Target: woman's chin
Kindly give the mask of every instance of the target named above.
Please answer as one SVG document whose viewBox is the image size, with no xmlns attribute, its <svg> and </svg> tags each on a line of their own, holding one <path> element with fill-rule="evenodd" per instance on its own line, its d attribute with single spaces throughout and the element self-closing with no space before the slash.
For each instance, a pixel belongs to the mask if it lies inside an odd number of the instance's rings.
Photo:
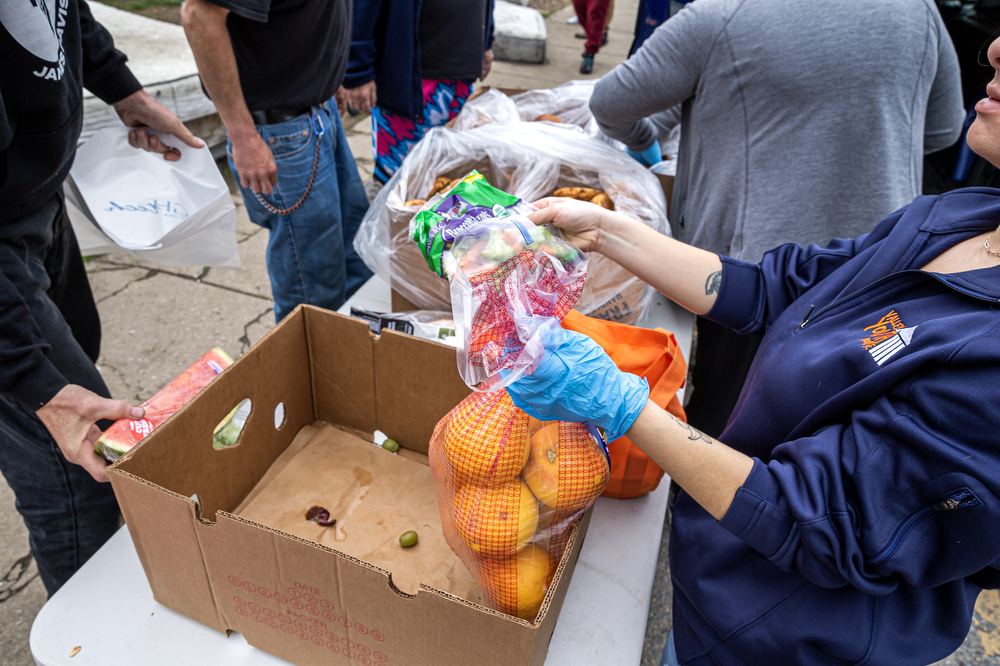
<svg viewBox="0 0 1000 666">
<path fill-rule="evenodd" d="M 1000 118 L 991 115 L 985 118 L 983 114 L 977 114 L 977 117 L 968 130 L 966 140 L 973 152 L 987 160 L 996 167 L 1000 168 Z"/>
</svg>

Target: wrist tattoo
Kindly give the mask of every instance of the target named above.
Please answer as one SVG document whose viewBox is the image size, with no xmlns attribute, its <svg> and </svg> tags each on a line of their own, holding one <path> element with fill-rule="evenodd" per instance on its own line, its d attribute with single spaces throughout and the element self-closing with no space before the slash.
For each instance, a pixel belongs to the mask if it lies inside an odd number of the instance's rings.
<svg viewBox="0 0 1000 666">
<path fill-rule="evenodd" d="M 702 441 L 709 444 L 713 444 L 714 440 L 689 424 L 673 415 L 668 412 L 668 415 L 679 425 L 688 431 L 688 439 L 691 441 Z"/>
<path fill-rule="evenodd" d="M 719 292 L 721 284 L 722 270 L 711 273 L 706 280 L 705 291 L 706 295 L 710 295 Z"/>
</svg>

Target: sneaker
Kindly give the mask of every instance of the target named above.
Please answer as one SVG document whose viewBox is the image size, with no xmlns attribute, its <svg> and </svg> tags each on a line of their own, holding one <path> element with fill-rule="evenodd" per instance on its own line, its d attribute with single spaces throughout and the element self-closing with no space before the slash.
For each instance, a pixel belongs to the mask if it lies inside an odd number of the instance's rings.
<svg viewBox="0 0 1000 666">
<path fill-rule="evenodd" d="M 589 74 L 593 71 L 593 66 L 594 54 L 590 53 L 584 53 L 582 59 L 579 69 L 580 74 Z"/>
<path fill-rule="evenodd" d="M 587 37 L 586 33 L 584 32 L 579 32 L 574 34 L 574 37 L 578 39 L 586 39 Z"/>
</svg>

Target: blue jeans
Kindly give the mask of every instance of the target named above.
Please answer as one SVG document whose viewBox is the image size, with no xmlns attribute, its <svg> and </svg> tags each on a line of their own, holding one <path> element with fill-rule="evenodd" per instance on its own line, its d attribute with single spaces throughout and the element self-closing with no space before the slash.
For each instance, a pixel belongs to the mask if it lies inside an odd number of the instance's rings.
<svg viewBox="0 0 1000 666">
<path fill-rule="evenodd" d="M 368 206 L 367 198 L 333 100 L 311 109 L 310 113 L 285 122 L 257 127 L 258 132 L 272 150 L 277 168 L 277 184 L 271 195 L 260 195 L 279 211 L 291 207 L 299 201 L 306 189 L 313 169 L 316 141 L 320 142 L 319 157 L 313 189 L 301 207 L 286 215 L 272 214 L 260 203 L 252 190 L 241 187 L 242 195 L 251 221 L 269 230 L 266 261 L 274 299 L 276 320 L 280 321 L 301 302 L 335 310 L 372 275 L 353 248 L 353 240 Z M 239 176 L 232 157 L 232 141 L 226 146 L 229 164 L 238 183 Z"/>
<path fill-rule="evenodd" d="M 29 532 L 29 543 L 47 592 L 51 595 L 118 529 L 119 509 L 110 483 L 98 483 L 81 467 L 68 463 L 42 422 L 28 409 L 7 395 L 0 395 L 0 470 L 16 496 L 16 506 Z M 60 192 L 29 214 L 0 225 L 0 272 L 15 285 L 28 307 L 38 335 L 52 346 L 47 357 L 67 380 L 108 398 L 110 394 L 94 364 L 100 347 L 100 329 L 97 311 L 76 241 L 68 222 Z"/>
<path fill-rule="evenodd" d="M 661 660 L 660 666 L 679 666 L 679 664 L 675 649 L 674 640 L 674 634 L 672 628 L 668 635 L 668 637 Z"/>
</svg>

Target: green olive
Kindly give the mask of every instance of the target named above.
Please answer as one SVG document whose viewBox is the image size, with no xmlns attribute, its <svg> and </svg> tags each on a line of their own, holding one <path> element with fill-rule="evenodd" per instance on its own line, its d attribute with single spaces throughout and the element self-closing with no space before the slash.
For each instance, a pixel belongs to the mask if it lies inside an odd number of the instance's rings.
<svg viewBox="0 0 1000 666">
<path fill-rule="evenodd" d="M 409 548 L 417 544 L 418 540 L 418 536 L 417 532 L 411 530 L 406 532 L 401 535 L 399 539 L 401 546 L 405 548 Z"/>
<path fill-rule="evenodd" d="M 385 440 L 382 445 L 382 448 L 388 451 L 395 453 L 399 450 L 400 446 L 399 446 L 398 442 L 390 438 Z"/>
</svg>

